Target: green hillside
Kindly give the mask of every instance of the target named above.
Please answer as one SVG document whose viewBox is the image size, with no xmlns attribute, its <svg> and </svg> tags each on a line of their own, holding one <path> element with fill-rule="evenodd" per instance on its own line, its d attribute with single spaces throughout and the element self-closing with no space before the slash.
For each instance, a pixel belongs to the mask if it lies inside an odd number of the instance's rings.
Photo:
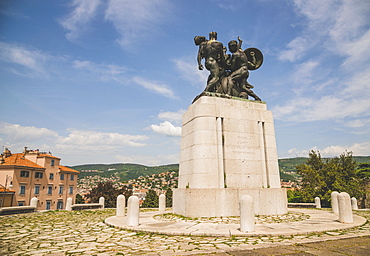
<svg viewBox="0 0 370 256">
<path fill-rule="evenodd" d="M 305 163 L 308 158 L 309 157 L 298 157 L 294 158 L 287 158 L 279 159 L 278 161 L 280 170 L 284 172 L 296 172 L 296 166 L 301 164 Z M 353 156 L 353 158 L 358 164 L 363 163 L 370 163 L 370 156 Z"/>
<path fill-rule="evenodd" d="M 280 170 L 284 172 L 296 172 L 296 166 L 301 164 L 305 163 L 308 158 L 304 157 L 299 157 L 295 158 L 290 158 L 278 159 L 279 167 Z"/>
<path fill-rule="evenodd" d="M 179 165 L 175 164 L 159 166 L 152 167 L 143 165 L 135 164 L 121 164 L 91 164 L 72 166 L 73 169 L 80 171 L 79 177 L 82 178 L 86 176 L 91 176 L 98 175 L 104 177 L 109 177 L 116 174 L 122 182 L 126 181 L 130 179 L 135 179 L 141 176 L 146 176 L 179 169 Z M 300 164 L 305 163 L 308 158 L 304 157 L 299 157 L 295 158 L 278 159 L 281 177 L 285 181 L 291 180 L 292 181 L 296 180 L 297 176 L 296 171 L 296 166 Z M 353 159 L 357 161 L 357 163 L 370 163 L 370 156 L 354 156 Z M 92 170 L 95 172 L 85 172 L 82 170 Z"/>
<path fill-rule="evenodd" d="M 79 178 L 83 178 L 87 176 L 92 176 L 96 175 L 104 177 L 109 177 L 113 175 L 117 174 L 122 182 L 125 181 L 138 178 L 140 176 L 145 176 L 149 175 L 156 174 L 173 170 L 178 170 L 178 164 L 175 164 L 151 167 L 143 165 L 135 164 L 125 164 L 119 163 L 121 164 L 93 164 L 79 165 L 71 167 L 76 170 L 80 171 Z M 94 171 L 92 172 L 86 172 L 86 170 Z"/>
</svg>

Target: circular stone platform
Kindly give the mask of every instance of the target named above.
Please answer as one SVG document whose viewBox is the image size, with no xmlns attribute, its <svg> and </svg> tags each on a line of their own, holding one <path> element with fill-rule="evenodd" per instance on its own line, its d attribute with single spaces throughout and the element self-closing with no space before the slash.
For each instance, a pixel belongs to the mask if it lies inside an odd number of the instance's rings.
<svg viewBox="0 0 370 256">
<path fill-rule="evenodd" d="M 154 216 L 159 214 L 159 211 L 140 212 L 140 225 L 135 227 L 126 226 L 126 217 L 110 217 L 105 220 L 105 224 L 115 227 L 138 232 L 144 232 L 171 235 L 213 236 L 239 236 L 294 235 L 348 229 L 366 224 L 366 219 L 357 215 L 353 215 L 354 223 L 350 224 L 343 224 L 338 221 L 338 216 L 329 211 L 310 209 L 289 209 L 289 212 L 296 213 L 298 212 L 311 217 L 301 221 L 274 223 L 264 223 L 256 224 L 256 232 L 246 233 L 239 230 L 240 224 L 230 224 L 210 222 L 182 221 L 156 220 Z"/>
</svg>

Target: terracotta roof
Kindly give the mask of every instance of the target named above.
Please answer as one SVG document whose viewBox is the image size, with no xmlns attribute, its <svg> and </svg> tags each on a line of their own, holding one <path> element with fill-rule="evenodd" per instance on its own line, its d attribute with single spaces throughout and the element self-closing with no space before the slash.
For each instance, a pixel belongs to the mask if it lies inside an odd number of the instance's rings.
<svg viewBox="0 0 370 256">
<path fill-rule="evenodd" d="M 60 171 L 67 172 L 72 172 L 77 174 L 81 173 L 78 171 L 65 166 L 60 165 L 59 168 Z"/>
<path fill-rule="evenodd" d="M 15 193 L 15 191 L 9 189 L 5 189 L 5 192 L 10 193 Z M 4 193 L 4 188 L 0 187 L 0 192 Z"/>
<path fill-rule="evenodd" d="M 4 158 L 5 162 L 1 164 L 0 165 L 1 166 L 11 165 L 14 166 L 23 166 L 37 168 L 45 169 L 45 168 L 23 157 L 23 153 L 15 153 L 8 157 Z"/>
</svg>

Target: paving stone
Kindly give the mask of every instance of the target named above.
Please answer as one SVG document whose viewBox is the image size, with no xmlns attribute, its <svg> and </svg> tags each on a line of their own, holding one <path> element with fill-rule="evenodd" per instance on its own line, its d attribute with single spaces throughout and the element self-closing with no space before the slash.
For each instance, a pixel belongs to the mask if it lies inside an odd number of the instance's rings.
<svg viewBox="0 0 370 256">
<path fill-rule="evenodd" d="M 69 254 L 72 254 L 84 252 L 87 250 L 85 249 L 77 249 L 73 250 L 69 250 L 65 253 Z"/>
<path fill-rule="evenodd" d="M 38 250 L 27 252 L 27 254 L 32 255 L 46 255 L 51 251 L 47 249 L 44 250 Z"/>
<path fill-rule="evenodd" d="M 51 243 L 41 243 L 39 246 L 39 248 L 46 247 L 48 247 L 48 250 L 51 245 Z"/>
<path fill-rule="evenodd" d="M 369 237 L 361 238 L 355 243 L 351 243 L 351 239 L 341 239 L 370 234 L 370 224 L 344 232 L 333 232 L 334 236 L 326 234 L 303 236 L 285 237 L 277 236 L 257 238 L 253 237 L 218 238 L 212 237 L 173 236 L 138 234 L 134 232 L 112 228 L 101 222 L 106 218 L 114 215 L 114 210 L 107 209 L 103 211 L 91 211 L 87 213 L 79 214 L 72 212 L 67 214 L 62 211 L 53 213 L 36 213 L 27 215 L 27 218 L 19 216 L 5 217 L 0 217 L 0 225 L 6 224 L 6 232 L 0 232 L 0 254 L 11 255 L 63 255 L 67 252 L 72 252 L 81 255 L 114 255 L 120 251 L 125 255 L 184 255 L 198 253 L 222 253 L 226 252 L 233 253 L 239 248 L 244 250 L 245 256 L 249 251 L 243 249 L 253 248 L 257 246 L 270 246 L 278 244 L 288 244 L 304 241 L 311 242 L 326 239 L 339 238 L 346 243 L 348 248 L 347 252 L 351 254 L 358 252 L 363 254 L 353 254 L 357 255 L 364 255 L 370 250 L 366 246 L 369 242 Z M 329 243 L 328 247 L 323 246 L 319 247 L 305 246 L 307 250 L 317 253 L 329 248 L 333 254 L 337 247 Z M 2 243 L 9 243 L 9 250 L 1 246 Z M 303 249 L 298 255 L 308 255 Z M 38 227 L 37 232 L 31 231 Z M 370 213 L 367 214 L 368 218 L 370 220 Z"/>
</svg>

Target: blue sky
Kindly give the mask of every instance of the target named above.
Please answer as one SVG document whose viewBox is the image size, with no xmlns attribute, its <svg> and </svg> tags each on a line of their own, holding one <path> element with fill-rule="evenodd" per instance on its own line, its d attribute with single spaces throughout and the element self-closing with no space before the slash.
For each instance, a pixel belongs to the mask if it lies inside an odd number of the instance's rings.
<svg viewBox="0 0 370 256">
<path fill-rule="evenodd" d="M 198 71 L 196 61 L 197 48 L 193 41 L 194 35 L 208 36 L 209 31 L 216 31 L 219 39 L 224 45 L 240 36 L 243 40 L 243 48 L 256 47 L 264 53 L 264 63 L 258 70 L 250 72 L 249 82 L 255 86 L 254 92 L 263 99 L 273 113 L 279 157 L 307 156 L 310 149 L 319 150 L 323 156 L 337 156 L 346 150 L 352 151 L 354 155 L 370 155 L 370 2 L 366 0 L 192 0 L 185 1 L 176 0 L 4 0 L 0 5 L 0 145 L 14 152 L 21 152 L 24 146 L 50 152 L 61 158 L 64 165 L 125 162 L 152 165 L 179 163 L 181 117 L 194 98 L 205 88 L 208 70 Z"/>
</svg>

